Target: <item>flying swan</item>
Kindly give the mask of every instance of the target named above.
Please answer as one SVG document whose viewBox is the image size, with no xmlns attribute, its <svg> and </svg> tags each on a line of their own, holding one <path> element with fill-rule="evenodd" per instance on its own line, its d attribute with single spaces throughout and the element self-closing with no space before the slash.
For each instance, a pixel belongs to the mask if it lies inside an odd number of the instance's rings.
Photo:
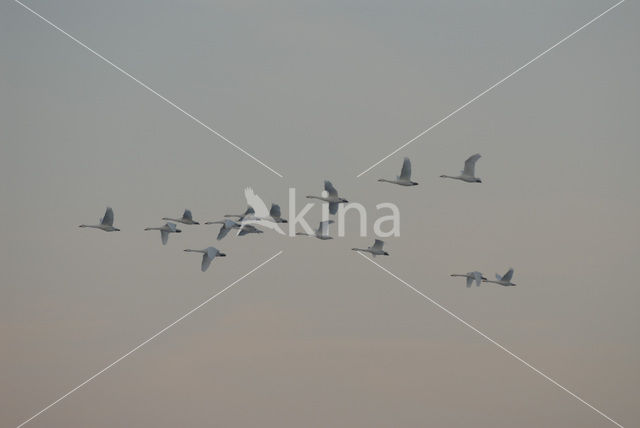
<svg viewBox="0 0 640 428">
<path fill-rule="evenodd" d="M 383 250 L 384 241 L 375 238 L 374 245 L 372 246 L 366 248 L 368 249 L 352 248 L 353 251 L 367 252 L 371 253 L 374 258 L 377 255 L 384 255 L 388 256 L 390 254 L 389 253 Z"/>
<path fill-rule="evenodd" d="M 161 234 L 161 240 L 163 245 L 167 244 L 170 233 L 181 233 L 181 230 L 177 228 L 175 223 L 167 222 L 166 224 L 160 227 L 148 227 L 144 229 L 145 231 L 154 230 L 159 230 Z"/>
<path fill-rule="evenodd" d="M 191 210 L 187 209 L 185 209 L 184 213 L 180 219 L 166 218 L 166 217 L 161 219 L 163 220 L 172 221 L 190 225 L 199 225 L 199 222 L 193 220 Z"/>
<path fill-rule="evenodd" d="M 510 268 L 503 276 L 496 274 L 496 281 L 483 279 L 483 282 L 493 283 L 498 284 L 504 286 L 516 286 L 516 284 L 511 282 L 514 273 L 514 269 Z"/>
<path fill-rule="evenodd" d="M 481 273 L 477 271 L 472 271 L 474 272 L 469 272 L 465 274 L 452 274 L 449 276 L 456 277 L 465 277 L 466 279 L 466 286 L 468 289 L 472 285 L 474 281 L 476 282 L 476 286 L 480 286 L 482 281 L 486 281 L 487 279 Z"/>
<path fill-rule="evenodd" d="M 328 193 L 327 197 L 321 196 L 317 196 L 309 195 L 305 197 L 312 199 L 318 199 L 329 203 L 329 210 L 330 214 L 336 214 L 340 203 L 348 203 L 348 200 L 345 199 L 338 196 L 338 192 L 337 191 L 330 181 L 326 180 L 325 179 L 324 184 L 325 191 Z"/>
<path fill-rule="evenodd" d="M 113 211 L 111 207 L 107 207 L 104 216 L 99 221 L 99 225 L 88 225 L 82 224 L 78 227 L 85 228 L 93 228 L 100 229 L 107 232 L 120 231 L 120 229 L 113 227 L 114 215 Z"/>
<path fill-rule="evenodd" d="M 399 185 L 404 186 L 414 186 L 420 184 L 411 180 L 411 163 L 409 158 L 405 156 L 403 163 L 400 175 L 394 180 L 382 179 L 378 179 L 379 182 L 385 182 Z"/>
<path fill-rule="evenodd" d="M 185 249 L 184 252 L 192 252 L 203 253 L 201 267 L 201 271 L 204 272 L 206 271 L 215 257 L 226 257 L 226 254 L 221 252 L 214 247 L 209 247 L 203 250 Z"/>
<path fill-rule="evenodd" d="M 442 175 L 439 177 L 446 178 L 455 179 L 471 183 L 482 183 L 481 179 L 475 177 L 475 165 L 477 161 L 481 156 L 480 154 L 474 154 L 465 161 L 464 168 L 460 176 L 454 176 Z"/>
</svg>

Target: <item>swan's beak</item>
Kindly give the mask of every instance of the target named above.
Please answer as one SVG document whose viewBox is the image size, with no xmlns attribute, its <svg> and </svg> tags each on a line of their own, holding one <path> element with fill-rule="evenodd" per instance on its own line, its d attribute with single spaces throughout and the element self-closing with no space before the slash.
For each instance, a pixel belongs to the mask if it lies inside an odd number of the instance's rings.
<svg viewBox="0 0 640 428">
<path fill-rule="evenodd" d="M 199 222 L 195 222 L 194 220 L 193 224 L 197 225 L 201 224 Z"/>
<path fill-rule="evenodd" d="M 180 229 L 176 229 L 176 233 L 181 233 L 182 231 Z"/>
<path fill-rule="evenodd" d="M 384 252 L 384 255 L 388 256 L 390 254 L 388 252 Z"/>
<path fill-rule="evenodd" d="M 226 254 L 224 253 L 219 253 L 218 256 L 221 257 L 226 257 Z"/>
<path fill-rule="evenodd" d="M 116 228 L 115 227 L 114 231 L 120 231 L 120 229 Z"/>
<path fill-rule="evenodd" d="M 482 183 L 482 180 L 480 179 L 477 180 L 478 183 Z"/>
<path fill-rule="evenodd" d="M 282 219 L 282 223 L 287 223 L 289 222 L 285 219 Z"/>
</svg>

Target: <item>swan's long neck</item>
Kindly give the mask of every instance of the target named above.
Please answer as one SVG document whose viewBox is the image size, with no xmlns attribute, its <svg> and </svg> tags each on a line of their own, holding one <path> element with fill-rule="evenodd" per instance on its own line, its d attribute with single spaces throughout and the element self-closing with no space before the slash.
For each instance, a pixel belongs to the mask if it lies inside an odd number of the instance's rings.
<svg viewBox="0 0 640 428">
<path fill-rule="evenodd" d="M 397 181 L 385 179 L 378 179 L 379 182 L 385 182 L 395 184 L 396 182 Z"/>
<path fill-rule="evenodd" d="M 176 222 L 180 222 L 183 220 L 179 219 L 181 220 L 170 218 L 162 218 L 162 220 L 172 221 Z"/>
<path fill-rule="evenodd" d="M 312 199 L 316 199 L 321 200 L 327 202 L 331 202 L 326 198 L 325 198 L 317 196 L 308 195 L 305 197 Z"/>
<path fill-rule="evenodd" d="M 443 178 L 458 179 L 462 179 L 458 176 L 454 176 L 442 175 L 439 177 Z"/>
<path fill-rule="evenodd" d="M 102 227 L 102 225 L 85 225 L 83 224 L 78 227 L 89 228 L 94 228 L 101 229 Z"/>
</svg>

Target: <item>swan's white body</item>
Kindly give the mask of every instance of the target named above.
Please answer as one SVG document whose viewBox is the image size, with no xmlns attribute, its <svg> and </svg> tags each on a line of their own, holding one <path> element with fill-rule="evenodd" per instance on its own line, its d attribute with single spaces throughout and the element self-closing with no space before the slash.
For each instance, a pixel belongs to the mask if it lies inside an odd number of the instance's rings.
<svg viewBox="0 0 640 428">
<path fill-rule="evenodd" d="M 439 177 L 446 178 L 455 179 L 471 183 L 482 183 L 481 179 L 475 177 L 475 165 L 477 161 L 481 156 L 480 154 L 474 154 L 465 161 L 464 168 L 459 176 L 454 176 L 442 175 Z"/>
<path fill-rule="evenodd" d="M 371 253 L 374 258 L 377 255 L 384 255 L 388 256 L 390 254 L 389 253 L 383 250 L 384 241 L 376 239 L 375 238 L 374 245 L 370 246 L 365 249 L 356 248 L 352 248 L 352 250 L 356 251 L 365 252 Z"/>
<path fill-rule="evenodd" d="M 483 282 L 493 283 L 498 284 L 504 286 L 516 286 L 516 284 L 511 282 L 514 273 L 514 269 L 510 268 L 503 276 L 496 274 L 496 280 L 491 280 L 483 279 Z"/>
<path fill-rule="evenodd" d="M 480 286 L 482 281 L 486 281 L 487 279 L 480 272 L 476 271 L 472 272 L 469 272 L 465 274 L 452 274 L 449 276 L 456 277 L 465 277 L 466 279 L 466 286 L 468 289 L 472 285 L 474 281 L 476 282 L 476 286 Z"/>
<path fill-rule="evenodd" d="M 201 266 L 201 272 L 205 272 L 215 257 L 223 257 L 227 256 L 214 247 L 209 247 L 203 250 L 184 249 L 185 252 L 194 252 L 203 253 L 202 261 Z"/>
<path fill-rule="evenodd" d="M 327 192 L 327 197 L 321 196 L 315 196 L 311 195 L 305 196 L 308 198 L 321 200 L 329 203 L 329 210 L 330 214 L 336 214 L 340 203 L 349 203 L 346 199 L 339 197 L 337 191 L 330 181 L 326 180 L 325 179 L 324 184 L 325 191 Z"/>
<path fill-rule="evenodd" d="M 335 222 L 332 220 L 327 220 L 329 221 L 324 221 L 320 222 L 319 226 L 315 233 L 313 234 L 308 234 L 303 232 L 299 232 L 295 234 L 297 235 L 308 236 L 312 236 L 322 240 L 325 240 L 334 239 L 328 235 L 328 230 L 329 224 L 331 224 Z"/>
<path fill-rule="evenodd" d="M 193 220 L 191 211 L 189 209 L 185 209 L 183 215 L 180 219 L 166 218 L 161 218 L 164 220 L 177 222 L 190 225 L 199 225 L 199 222 Z"/>
<path fill-rule="evenodd" d="M 114 219 L 114 215 L 113 211 L 111 207 L 107 207 L 104 216 L 99 220 L 99 224 L 95 225 L 88 225 L 82 224 L 78 227 L 85 228 L 94 228 L 102 230 L 107 232 L 120 231 L 120 229 L 114 227 L 113 224 Z"/>
<path fill-rule="evenodd" d="M 161 234 L 161 240 L 163 245 L 167 245 L 169 234 L 172 233 L 181 233 L 181 230 L 177 228 L 175 223 L 167 222 L 166 224 L 160 227 L 148 227 L 144 229 L 145 231 L 154 230 L 159 230 Z"/>
<path fill-rule="evenodd" d="M 385 182 L 399 185 L 404 186 L 414 186 L 420 184 L 411 180 L 411 163 L 409 158 L 405 156 L 403 163 L 402 169 L 401 170 L 401 174 L 394 180 L 382 179 L 378 179 L 379 182 Z"/>
</svg>

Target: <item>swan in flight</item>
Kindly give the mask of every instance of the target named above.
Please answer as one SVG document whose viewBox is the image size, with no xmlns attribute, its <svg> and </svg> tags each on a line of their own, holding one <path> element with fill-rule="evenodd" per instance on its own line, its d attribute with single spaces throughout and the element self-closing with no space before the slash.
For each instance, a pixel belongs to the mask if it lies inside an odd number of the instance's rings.
<svg viewBox="0 0 640 428">
<path fill-rule="evenodd" d="M 78 227 L 85 228 L 95 228 L 100 229 L 107 232 L 120 231 L 120 229 L 113 227 L 114 215 L 113 211 L 111 207 L 107 207 L 104 216 L 99 220 L 99 224 L 95 225 L 88 225 L 82 224 Z"/>
<path fill-rule="evenodd" d="M 199 222 L 193 220 L 191 210 L 187 209 L 185 209 L 184 214 L 183 212 L 182 218 L 178 219 L 168 218 L 162 218 L 162 220 L 172 221 L 190 225 L 199 225 Z"/>
<path fill-rule="evenodd" d="M 185 252 L 192 252 L 203 253 L 202 261 L 201 266 L 201 272 L 205 272 L 215 257 L 226 257 L 226 254 L 221 252 L 217 249 L 213 247 L 209 247 L 203 250 L 184 249 Z"/>
<path fill-rule="evenodd" d="M 409 158 L 405 156 L 403 163 L 400 176 L 397 176 L 396 180 L 378 179 L 379 182 L 385 182 L 399 185 L 404 186 L 414 186 L 420 184 L 411 180 L 411 163 Z"/>
<path fill-rule="evenodd" d="M 325 191 L 328 193 L 327 197 L 321 196 L 315 196 L 309 195 L 305 197 L 313 199 L 318 199 L 329 203 L 329 210 L 330 214 L 336 214 L 340 203 L 348 203 L 348 200 L 345 199 L 338 196 L 338 192 L 337 191 L 330 181 L 326 180 L 325 179 L 324 184 Z"/>
<path fill-rule="evenodd" d="M 353 251 L 367 252 L 371 253 L 374 258 L 377 255 L 384 255 L 388 256 L 390 254 L 389 253 L 383 250 L 384 241 L 377 239 L 375 239 L 374 245 L 369 247 L 366 248 L 368 249 L 352 248 Z"/>
<path fill-rule="evenodd" d="M 453 176 L 441 175 L 440 177 L 444 178 L 448 178 L 455 179 L 471 183 L 482 183 L 481 179 L 475 177 L 475 165 L 477 161 L 481 156 L 480 154 L 474 154 L 465 161 L 464 169 L 459 176 Z"/>
<path fill-rule="evenodd" d="M 217 221 L 205 222 L 205 225 L 216 224 L 222 224 L 222 225 L 217 236 L 217 240 L 221 240 L 227 235 L 229 231 L 235 228 L 240 228 L 242 225 L 232 220 L 226 219 L 227 220 Z"/>
<path fill-rule="evenodd" d="M 465 274 L 452 274 L 449 276 L 456 277 L 465 277 L 466 279 L 466 286 L 468 289 L 472 285 L 474 281 L 476 282 L 476 286 L 480 286 L 482 281 L 486 281 L 487 279 L 480 272 L 476 271 L 472 272 L 469 272 Z"/>
<path fill-rule="evenodd" d="M 168 222 L 161 227 L 148 227 L 144 229 L 145 231 L 154 230 L 159 230 L 161 233 L 161 240 L 163 245 L 167 244 L 169 236 L 169 233 L 181 233 L 181 230 L 177 228 L 175 223 Z"/>
<path fill-rule="evenodd" d="M 498 284 L 504 286 L 516 286 L 516 284 L 511 282 L 513 276 L 514 270 L 515 269 L 511 268 L 502 276 L 496 274 L 496 281 L 483 279 L 483 282 L 486 282 Z"/>
<path fill-rule="evenodd" d="M 334 223 L 333 219 L 332 220 L 324 221 L 320 222 L 319 226 L 315 233 L 311 235 L 303 232 L 299 232 L 295 235 L 311 236 L 315 237 L 322 240 L 334 239 L 328 235 L 328 225 Z"/>
</svg>

